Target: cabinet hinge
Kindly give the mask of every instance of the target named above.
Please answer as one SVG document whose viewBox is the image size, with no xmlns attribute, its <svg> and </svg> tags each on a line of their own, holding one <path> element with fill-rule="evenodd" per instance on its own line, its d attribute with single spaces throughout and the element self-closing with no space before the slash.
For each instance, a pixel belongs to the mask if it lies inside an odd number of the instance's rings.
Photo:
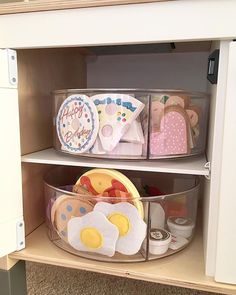
<svg viewBox="0 0 236 295">
<path fill-rule="evenodd" d="M 6 49 L 7 51 L 8 66 L 9 82 L 10 84 L 16 86 L 18 82 L 17 67 L 17 58 L 16 51 L 11 49 Z"/>
<path fill-rule="evenodd" d="M 204 168 L 208 170 L 208 175 L 205 175 L 205 178 L 208 180 L 210 180 L 211 172 L 211 163 L 210 162 L 206 162 L 206 165 L 205 163 Z"/>
<path fill-rule="evenodd" d="M 217 84 L 218 76 L 219 57 L 219 50 L 216 50 L 212 52 L 208 58 L 208 66 L 207 79 L 213 84 Z"/>
<path fill-rule="evenodd" d="M 19 220 L 16 224 L 17 243 L 17 247 L 16 250 L 18 251 L 23 249 L 24 247 L 25 249 L 25 231 L 24 222 L 22 218 L 21 220 Z"/>
</svg>

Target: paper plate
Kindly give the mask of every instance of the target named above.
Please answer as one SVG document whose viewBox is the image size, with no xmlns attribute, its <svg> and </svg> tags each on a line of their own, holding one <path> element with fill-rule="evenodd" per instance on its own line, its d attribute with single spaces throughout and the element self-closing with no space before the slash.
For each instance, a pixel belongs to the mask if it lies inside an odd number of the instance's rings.
<svg viewBox="0 0 236 295">
<path fill-rule="evenodd" d="M 68 97 L 62 104 L 58 112 L 56 120 L 56 124 L 57 134 L 60 141 L 62 150 L 74 153 L 83 153 L 89 150 L 92 146 L 96 140 L 99 128 L 99 119 L 97 109 L 94 103 L 88 96 L 84 95 L 76 94 Z"/>
<path fill-rule="evenodd" d="M 51 220 L 52 224 L 60 237 L 64 240 L 67 241 L 67 224 L 71 218 L 76 217 L 80 217 L 92 211 L 94 206 L 89 200 L 87 200 L 68 195 L 61 195 L 54 203 L 51 210 Z"/>
<path fill-rule="evenodd" d="M 134 185 L 126 176 L 119 172 L 115 170 L 103 169 L 92 169 L 81 176 L 78 180 L 76 184 L 84 185 L 88 191 L 89 191 L 94 195 L 102 194 L 105 191 L 110 188 L 119 189 L 126 189 L 128 193 L 130 193 L 132 197 L 132 201 L 134 205 L 138 210 L 143 219 L 144 215 L 142 202 L 139 200 L 140 196 L 138 191 Z"/>
<path fill-rule="evenodd" d="M 109 152 L 113 150 L 117 145 L 123 136 L 127 131 L 133 123 L 135 119 L 139 116 L 145 105 L 140 101 L 134 97 L 126 94 L 107 93 L 105 94 L 100 94 L 92 96 L 91 98 L 96 106 L 99 116 L 100 126 L 99 130 L 99 134 L 100 140 L 104 150 Z"/>
</svg>

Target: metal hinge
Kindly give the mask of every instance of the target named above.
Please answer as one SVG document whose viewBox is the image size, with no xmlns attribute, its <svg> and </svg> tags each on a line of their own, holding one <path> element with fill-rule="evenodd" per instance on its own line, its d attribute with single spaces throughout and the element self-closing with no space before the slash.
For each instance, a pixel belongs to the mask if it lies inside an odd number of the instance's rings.
<svg viewBox="0 0 236 295">
<path fill-rule="evenodd" d="M 17 58 L 16 51 L 11 49 L 7 49 L 8 68 L 9 78 L 9 83 L 14 86 L 17 85 L 18 81 L 17 68 Z"/>
<path fill-rule="evenodd" d="M 206 165 L 205 163 L 204 168 L 208 170 L 208 175 L 205 175 L 205 178 L 208 180 L 210 180 L 211 172 L 211 163 L 210 162 L 206 162 Z"/>
<path fill-rule="evenodd" d="M 17 246 L 16 250 L 18 251 L 23 249 L 24 247 L 25 249 L 25 230 L 24 223 L 23 219 L 21 220 L 19 220 L 16 225 L 17 242 Z"/>
<path fill-rule="evenodd" d="M 216 50 L 212 52 L 208 58 L 208 66 L 207 79 L 213 84 L 217 84 L 218 76 L 219 57 L 219 50 Z"/>
</svg>

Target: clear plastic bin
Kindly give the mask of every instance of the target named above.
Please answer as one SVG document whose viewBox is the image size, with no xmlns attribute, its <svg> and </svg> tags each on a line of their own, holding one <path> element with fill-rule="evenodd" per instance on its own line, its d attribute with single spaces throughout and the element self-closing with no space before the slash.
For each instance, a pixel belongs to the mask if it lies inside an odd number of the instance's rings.
<svg viewBox="0 0 236 295">
<path fill-rule="evenodd" d="M 157 90 L 152 93 L 150 116 L 149 152 L 149 158 L 154 159 L 163 158 L 184 157 L 204 153 L 205 149 L 208 118 L 208 105 L 209 101 L 207 96 L 203 93 L 190 93 L 174 90 L 164 91 L 166 90 Z"/>
<path fill-rule="evenodd" d="M 45 176 L 45 201 L 49 238 L 59 247 L 78 256 L 101 261 L 118 262 L 125 262 L 146 261 L 160 258 L 171 255 L 185 248 L 192 240 L 196 227 L 197 206 L 199 191 L 199 177 L 192 176 L 168 174 L 145 173 L 145 177 L 139 172 L 128 173 L 127 176 L 115 170 L 95 169 L 85 172 L 72 167 L 56 167 Z M 91 195 L 91 190 L 88 194 L 88 178 L 93 184 L 93 188 L 101 187 L 98 195 Z M 78 182 L 84 185 L 78 191 Z M 110 176 L 99 177 L 105 173 Z"/>
<path fill-rule="evenodd" d="M 54 102 L 53 107 L 54 141 L 54 146 L 57 151 L 71 154 L 77 156 L 85 156 L 105 158 L 130 159 L 151 159 L 183 157 L 204 153 L 205 149 L 208 117 L 208 105 L 209 101 L 207 95 L 202 93 L 186 92 L 178 90 L 168 90 L 106 89 L 74 89 L 70 90 L 58 90 L 53 93 Z"/>
<path fill-rule="evenodd" d="M 54 141 L 54 146 L 57 151 L 79 156 L 86 156 L 108 158 L 131 159 L 147 159 L 148 121 L 150 95 L 147 91 L 122 89 L 122 90 L 113 89 L 105 90 L 73 89 L 71 90 L 58 90 L 53 93 L 54 102 L 53 107 Z"/>
</svg>

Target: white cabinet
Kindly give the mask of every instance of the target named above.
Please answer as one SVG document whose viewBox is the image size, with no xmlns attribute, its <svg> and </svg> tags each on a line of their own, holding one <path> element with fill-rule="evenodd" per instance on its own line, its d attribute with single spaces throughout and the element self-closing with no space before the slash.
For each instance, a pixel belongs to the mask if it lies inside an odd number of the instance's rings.
<svg viewBox="0 0 236 295">
<path fill-rule="evenodd" d="M 1 110 L 0 127 L 2 149 L 7 146 L 7 152 L 1 152 L 0 160 L 1 166 L 1 176 L 2 184 L 0 189 L 0 193 L 2 202 L 2 207 L 0 219 L 0 229 L 3 237 L 0 242 L 0 257 L 11 252 L 24 247 L 24 233 L 22 200 L 21 181 L 20 139 L 19 128 L 19 119 L 17 83 L 16 60 L 15 52 L 10 50 L 0 50 L 0 88 Z"/>
<path fill-rule="evenodd" d="M 229 63 L 227 73 L 227 85 L 225 97 L 226 104 L 225 107 L 225 113 L 224 132 L 222 138 L 223 143 L 222 156 L 222 161 L 219 192 L 219 204 L 218 227 L 218 231 L 216 247 L 217 247 L 216 258 L 216 271 L 215 276 L 216 280 L 222 281 L 230 283 L 235 283 L 235 277 L 236 271 L 235 258 L 236 254 L 234 245 L 236 240 L 235 229 L 236 231 L 236 225 L 234 221 L 236 204 L 234 188 L 235 178 L 234 166 L 236 162 L 235 147 L 236 149 L 236 140 L 235 133 L 236 119 L 234 109 L 236 105 L 235 96 L 236 86 L 235 82 L 236 68 L 236 43 L 231 41 L 229 48 Z"/>
<path fill-rule="evenodd" d="M 99 7 L 34 13 L 5 15 L 0 16 L 0 48 L 12 48 L 17 51 L 19 80 L 17 92 L 16 86 L 7 84 L 6 80 L 9 75 L 8 65 L 2 56 L 8 51 L 0 50 L 0 90 L 3 109 L 11 109 L 10 118 L 8 112 L 4 112 L 0 118 L 2 138 L 1 163 L 1 177 L 7 185 L 0 188 L 0 197 L 6 208 L 0 218 L 0 226 L 5 237 L 4 244 L 0 244 L 1 256 L 18 249 L 17 238 L 15 227 L 18 220 L 22 220 L 23 214 L 26 225 L 26 249 L 10 254 L 11 258 L 35 261 L 75 268 L 84 269 L 145 280 L 231 294 L 235 294 L 236 286 L 223 283 L 236 284 L 236 252 L 234 248 L 236 241 L 234 215 L 236 206 L 234 194 L 235 171 L 235 134 L 234 96 L 236 92 L 234 80 L 236 68 L 236 46 L 233 40 L 236 35 L 236 21 L 234 17 L 236 2 L 229 1 L 171 1 L 132 5 Z M 97 59 L 94 64 L 90 63 L 94 56 L 85 56 L 93 51 L 92 46 L 122 44 L 170 43 L 175 41 L 176 51 L 181 47 L 183 62 L 178 61 L 182 56 L 171 52 L 158 56 L 154 54 L 147 55 L 153 64 L 163 64 L 156 71 L 160 77 L 162 71 L 170 74 L 169 60 L 175 58 L 175 73 L 166 84 L 175 87 L 175 77 L 181 72 L 178 78 L 180 84 L 188 79 L 192 81 L 194 90 L 203 90 L 206 78 L 203 74 L 207 68 L 207 55 L 218 47 L 220 51 L 218 82 L 215 86 L 208 84 L 211 95 L 210 106 L 210 115 L 206 156 L 177 161 L 134 162 L 116 161 L 109 162 L 100 160 L 70 158 L 55 154 L 52 148 L 50 108 L 51 104 L 50 91 L 60 88 L 85 88 L 89 86 L 103 87 L 104 77 L 99 83 L 95 76 L 102 68 L 111 71 L 109 75 L 111 84 L 114 70 L 110 69 L 105 58 Z M 51 165 L 59 165 L 113 168 L 131 170 L 151 171 L 162 173 L 200 174 L 204 183 L 204 192 L 202 196 L 203 218 L 198 217 L 203 225 L 192 245 L 180 254 L 162 260 L 139 264 L 112 264 L 89 261 L 72 256 L 56 248 L 47 238 L 44 225 L 42 176 Z M 133 58 L 141 66 L 146 62 L 138 55 L 122 56 L 112 56 L 112 60 L 126 63 Z M 143 86 L 151 87 L 148 80 L 142 79 L 148 72 L 136 76 L 138 82 L 142 80 Z M 187 66 L 195 72 L 191 80 L 189 72 L 183 69 Z M 19 97 L 20 131 L 18 124 L 18 116 L 17 93 Z M 20 138 L 23 181 L 21 183 L 20 154 Z M 22 207 L 22 199 L 21 188 L 23 182 L 24 211 Z M 200 61 L 192 64 L 188 56 Z M 210 161 L 211 171 L 204 165 Z M 196 53 L 203 44 L 202 54 Z M 87 46 L 85 50 L 80 50 L 81 46 Z"/>
</svg>

